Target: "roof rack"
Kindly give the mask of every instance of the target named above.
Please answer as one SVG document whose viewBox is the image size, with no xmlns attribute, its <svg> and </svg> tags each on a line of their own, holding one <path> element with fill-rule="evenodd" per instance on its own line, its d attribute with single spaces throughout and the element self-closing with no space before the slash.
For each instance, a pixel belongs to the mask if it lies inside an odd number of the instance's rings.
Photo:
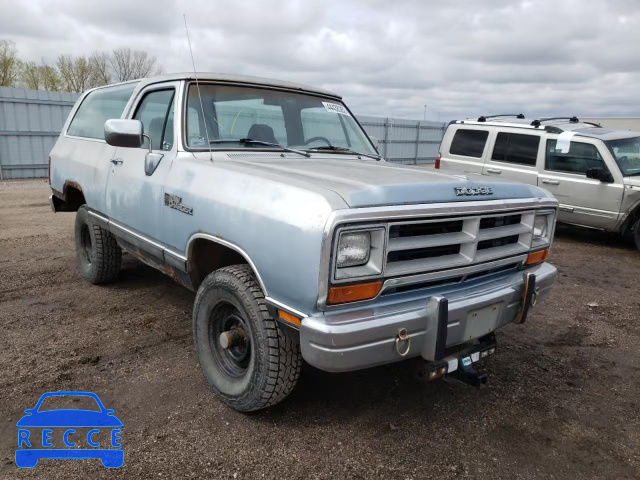
<svg viewBox="0 0 640 480">
<path fill-rule="evenodd" d="M 484 116 L 480 116 L 477 121 L 480 122 L 485 122 L 488 120 L 486 119 L 501 117 L 509 117 L 513 116 L 519 119 L 523 119 L 525 118 L 524 114 L 520 113 L 521 114 L 500 114 Z"/>
<path fill-rule="evenodd" d="M 569 122 L 574 123 L 578 123 L 579 119 L 575 116 L 571 116 L 573 117 L 552 117 L 542 118 L 534 120 L 531 122 L 531 126 L 538 127 L 540 126 L 542 122 L 545 122 L 555 120 L 569 120 Z"/>
<path fill-rule="evenodd" d="M 594 122 L 585 121 L 581 123 L 593 126 L 598 128 L 602 128 L 602 125 Z"/>
</svg>

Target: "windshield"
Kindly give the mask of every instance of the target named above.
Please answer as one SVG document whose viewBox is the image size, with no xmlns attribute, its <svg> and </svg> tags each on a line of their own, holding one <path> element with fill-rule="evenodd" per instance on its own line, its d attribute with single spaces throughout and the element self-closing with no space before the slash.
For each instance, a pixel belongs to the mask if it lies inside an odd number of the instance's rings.
<svg viewBox="0 0 640 480">
<path fill-rule="evenodd" d="M 612 153 L 622 172 L 623 176 L 631 176 L 640 175 L 640 137 L 629 138 L 607 141 L 605 142 Z"/>
<path fill-rule="evenodd" d="M 375 150 L 361 128 L 343 104 L 337 100 L 283 91 L 255 88 L 220 85 L 200 84 L 200 92 L 202 96 L 202 109 L 196 84 L 189 86 L 186 120 L 186 141 L 188 147 L 208 149 L 210 144 L 212 149 L 245 149 L 286 147 L 292 149 L 325 151 L 333 153 L 349 153 L 347 150 L 376 156 Z"/>
</svg>

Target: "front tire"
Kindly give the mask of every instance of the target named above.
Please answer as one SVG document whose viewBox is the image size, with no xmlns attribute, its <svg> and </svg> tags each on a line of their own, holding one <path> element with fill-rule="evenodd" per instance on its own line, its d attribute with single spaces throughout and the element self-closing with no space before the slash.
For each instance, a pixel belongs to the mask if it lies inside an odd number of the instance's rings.
<svg viewBox="0 0 640 480">
<path fill-rule="evenodd" d="M 122 251 L 113 234 L 107 230 L 94 223 L 89 216 L 86 205 L 82 205 L 77 211 L 75 223 L 75 244 L 78 267 L 81 275 L 84 279 L 93 284 L 102 284 L 115 281 L 120 270 L 122 257 Z"/>
<path fill-rule="evenodd" d="M 637 249 L 640 250 L 640 220 L 638 220 L 638 221 L 633 229 L 633 238 Z"/>
<path fill-rule="evenodd" d="M 236 265 L 222 268 L 208 275 L 199 287 L 194 304 L 193 319 L 194 344 L 203 374 L 219 398 L 230 407 L 243 412 L 253 411 L 274 405 L 285 399 L 294 388 L 299 376 L 302 363 L 299 346 L 281 332 L 277 323 L 268 313 L 263 293 L 248 265 Z M 222 347 L 219 340 L 222 332 L 237 332 L 243 340 L 226 349 Z"/>
</svg>

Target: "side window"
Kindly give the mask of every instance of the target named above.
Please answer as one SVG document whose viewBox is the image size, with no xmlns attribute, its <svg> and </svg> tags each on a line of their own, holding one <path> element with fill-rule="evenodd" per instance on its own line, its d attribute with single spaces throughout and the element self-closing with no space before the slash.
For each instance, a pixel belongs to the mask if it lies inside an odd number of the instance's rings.
<svg viewBox="0 0 640 480">
<path fill-rule="evenodd" d="M 152 150 L 171 150 L 174 141 L 173 134 L 173 107 L 174 89 L 153 91 L 147 94 L 140 103 L 133 118 L 140 120 L 143 124 L 145 133 L 151 138 L 152 146 Z M 149 148 L 145 140 L 145 148 Z"/>
<path fill-rule="evenodd" d="M 586 143 L 571 141 L 568 153 L 556 151 L 556 140 L 547 140 L 545 169 L 548 170 L 585 175 L 587 170 L 594 167 L 606 168 L 603 160 L 596 146 Z"/>
<path fill-rule="evenodd" d="M 488 136 L 488 131 L 484 130 L 476 130 L 459 129 L 455 133 L 451 144 L 449 154 L 480 158 L 482 155 Z"/>
<path fill-rule="evenodd" d="M 532 135 L 528 135 L 500 132 L 497 136 L 492 156 L 492 160 L 529 166 L 535 166 L 540 142 L 540 137 Z"/>
<path fill-rule="evenodd" d="M 104 139 L 104 125 L 107 120 L 121 117 L 124 109 L 137 85 L 137 83 L 128 83 L 128 84 L 98 89 L 88 94 L 76 112 L 67 130 L 67 135 L 87 138 Z"/>
</svg>

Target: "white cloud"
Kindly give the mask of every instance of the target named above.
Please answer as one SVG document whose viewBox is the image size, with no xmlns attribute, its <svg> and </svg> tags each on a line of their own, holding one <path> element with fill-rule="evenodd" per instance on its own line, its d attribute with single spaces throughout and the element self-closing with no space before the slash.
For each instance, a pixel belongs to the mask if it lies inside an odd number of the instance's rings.
<svg viewBox="0 0 640 480">
<path fill-rule="evenodd" d="M 442 2 L 427 1 L 351 0 L 305 1 L 301 0 L 221 1 L 198 0 L 182 5 L 172 0 L 32 0 L 28 1 L 0 0 L 0 37 L 13 39 L 24 59 L 54 61 L 59 53 L 83 54 L 125 46 L 147 50 L 158 58 L 166 72 L 189 70 L 191 65 L 184 33 L 183 12 L 187 14 L 198 69 L 267 76 L 324 87 L 340 93 L 357 114 L 422 118 L 424 104 L 428 104 L 428 118 L 448 119 L 483 113 L 522 111 L 530 115 L 563 114 L 640 116 L 640 11 L 637 0 L 581 0 L 504 2 L 499 0 Z"/>
</svg>

